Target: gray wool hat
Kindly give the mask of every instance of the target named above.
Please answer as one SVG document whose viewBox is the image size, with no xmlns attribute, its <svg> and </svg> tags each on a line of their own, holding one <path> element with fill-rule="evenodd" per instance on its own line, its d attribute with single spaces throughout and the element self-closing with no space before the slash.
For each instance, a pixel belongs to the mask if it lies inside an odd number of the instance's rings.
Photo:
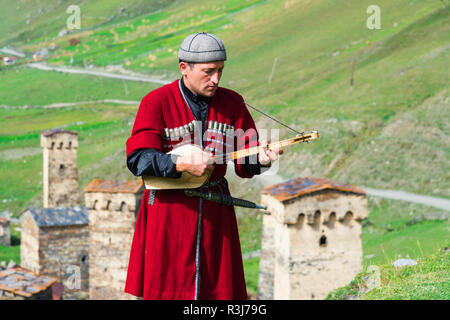
<svg viewBox="0 0 450 320">
<path fill-rule="evenodd" d="M 188 62 L 198 62 L 203 63 L 215 61 L 226 61 L 226 51 L 223 42 L 216 36 L 210 33 L 201 32 L 203 33 L 197 33 L 191 34 L 185 38 L 180 46 L 178 53 L 178 59 Z"/>
</svg>

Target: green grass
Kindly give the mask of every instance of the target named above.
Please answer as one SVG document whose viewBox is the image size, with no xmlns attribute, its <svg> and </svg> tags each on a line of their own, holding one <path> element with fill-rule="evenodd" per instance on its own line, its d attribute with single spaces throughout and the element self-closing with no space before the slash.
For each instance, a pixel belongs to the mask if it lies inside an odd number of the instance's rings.
<svg viewBox="0 0 450 320">
<path fill-rule="evenodd" d="M 364 300 L 450 300 L 450 276 L 449 269 L 450 257 L 443 249 L 417 259 L 417 265 L 398 268 L 393 267 L 391 263 L 384 264 L 364 271 L 356 276 L 354 280 L 348 285 L 333 291 L 327 297 L 328 300 L 341 300 L 350 297 L 357 297 Z M 373 279 L 375 280 L 374 285 L 369 281 Z"/>
<path fill-rule="evenodd" d="M 0 246 L 0 261 L 6 261 L 8 264 L 12 259 L 16 264 L 20 265 L 20 245 L 16 245 L 12 246 Z"/>
<path fill-rule="evenodd" d="M 389 200 L 370 199 L 369 206 L 371 209 L 368 219 L 363 221 L 362 240 L 364 263 L 366 267 L 372 264 L 384 264 L 399 258 L 418 258 L 426 254 L 434 252 L 448 245 L 450 241 L 449 234 L 449 230 L 450 226 L 448 218 L 436 218 L 440 212 L 434 208 L 416 204 L 401 201 Z"/>
<path fill-rule="evenodd" d="M 244 270 L 246 281 L 247 291 L 249 295 L 257 295 L 259 268 L 259 258 L 252 258 L 244 261 Z"/>
<path fill-rule="evenodd" d="M 12 259 L 16 264 L 20 265 L 20 231 L 17 231 L 16 228 L 20 228 L 20 225 L 15 225 L 17 224 L 10 223 L 10 237 L 11 245 L 9 246 L 0 246 L 0 262 L 5 260 L 8 264 Z"/>
</svg>

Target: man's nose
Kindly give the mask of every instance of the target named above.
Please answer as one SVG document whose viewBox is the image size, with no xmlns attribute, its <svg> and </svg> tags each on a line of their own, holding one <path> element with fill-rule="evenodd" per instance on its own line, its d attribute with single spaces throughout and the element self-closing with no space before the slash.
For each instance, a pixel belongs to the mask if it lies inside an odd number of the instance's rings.
<svg viewBox="0 0 450 320">
<path fill-rule="evenodd" d="M 214 73 L 211 78 L 211 81 L 216 85 L 218 84 L 220 79 L 219 72 L 214 72 Z"/>
</svg>

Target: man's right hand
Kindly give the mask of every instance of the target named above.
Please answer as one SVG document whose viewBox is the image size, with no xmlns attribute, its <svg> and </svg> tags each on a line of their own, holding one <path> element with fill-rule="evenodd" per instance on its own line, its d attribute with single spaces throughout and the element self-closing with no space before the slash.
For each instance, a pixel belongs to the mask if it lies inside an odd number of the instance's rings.
<svg viewBox="0 0 450 320">
<path fill-rule="evenodd" d="M 199 152 L 194 152 L 190 154 L 185 155 L 181 155 L 177 157 L 176 166 L 176 170 L 179 172 L 187 172 L 195 176 L 201 176 L 206 173 L 206 171 L 213 168 L 214 164 L 214 158 L 211 153 L 202 151 L 197 151 Z"/>
</svg>

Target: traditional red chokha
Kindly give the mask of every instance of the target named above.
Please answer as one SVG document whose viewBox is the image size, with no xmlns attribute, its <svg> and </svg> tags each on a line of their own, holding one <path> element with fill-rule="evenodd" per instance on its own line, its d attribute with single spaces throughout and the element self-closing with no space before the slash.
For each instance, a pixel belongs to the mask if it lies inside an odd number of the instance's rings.
<svg viewBox="0 0 450 320">
<path fill-rule="evenodd" d="M 247 299 L 247 295 L 236 216 L 233 207 L 189 197 L 181 190 L 157 190 L 153 196 L 149 190 L 145 190 L 138 215 L 131 249 L 125 288 L 125 292 L 147 299 Z M 181 88 L 179 79 L 147 94 L 141 101 L 131 135 L 126 144 L 127 156 L 139 149 L 154 149 L 164 152 L 168 152 L 181 143 L 193 142 L 196 121 Z M 233 130 L 240 129 L 245 130 L 254 129 L 254 135 L 245 141 L 240 148 L 248 148 L 259 144 L 254 122 L 245 105 L 243 98 L 234 91 L 220 87 L 209 101 L 209 109 L 206 122 L 208 126 L 203 143 L 204 148 L 214 154 L 223 153 L 230 140 L 226 137 L 233 134 Z M 201 52 L 201 61 L 226 60 L 224 44 L 214 35 L 202 33 L 188 36 L 180 47 L 179 58 L 185 61 L 194 61 L 192 57 Z M 219 181 L 226 173 L 227 165 L 223 163 L 215 165 L 210 181 Z M 254 174 L 246 170 L 246 166 L 235 161 L 235 173 L 242 178 L 251 178 Z M 212 192 L 230 194 L 226 184 L 210 187 Z M 235 151 L 238 143 L 234 142 Z"/>
</svg>

